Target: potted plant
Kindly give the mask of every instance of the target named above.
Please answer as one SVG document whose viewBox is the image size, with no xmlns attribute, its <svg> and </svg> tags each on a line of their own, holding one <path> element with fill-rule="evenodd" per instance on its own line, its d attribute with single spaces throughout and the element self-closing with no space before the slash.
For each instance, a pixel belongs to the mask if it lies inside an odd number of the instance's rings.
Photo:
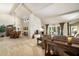
<svg viewBox="0 0 79 59">
<path fill-rule="evenodd" d="M 5 34 L 4 35 L 5 31 L 5 27 L 6 26 L 2 25 L 0 27 L 0 35 L 2 38 Z"/>
</svg>

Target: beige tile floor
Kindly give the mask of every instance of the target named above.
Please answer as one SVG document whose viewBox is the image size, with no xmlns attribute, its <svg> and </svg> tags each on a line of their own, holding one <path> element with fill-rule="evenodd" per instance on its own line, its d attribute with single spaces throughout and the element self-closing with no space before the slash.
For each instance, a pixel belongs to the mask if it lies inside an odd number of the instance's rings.
<svg viewBox="0 0 79 59">
<path fill-rule="evenodd" d="M 29 39 L 26 37 L 22 37 L 18 39 L 11 39 L 8 37 L 1 38 L 0 36 L 0 56 L 44 56 L 44 50 L 41 50 L 43 49 L 39 46 L 37 46 L 37 41 L 34 39 Z"/>
</svg>

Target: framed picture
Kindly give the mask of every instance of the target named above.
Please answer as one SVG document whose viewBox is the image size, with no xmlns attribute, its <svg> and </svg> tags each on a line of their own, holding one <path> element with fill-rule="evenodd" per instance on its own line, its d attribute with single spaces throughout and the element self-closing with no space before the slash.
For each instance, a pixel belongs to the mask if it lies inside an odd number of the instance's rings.
<svg viewBox="0 0 79 59">
<path fill-rule="evenodd" d="M 25 27 L 22 29 L 27 30 L 28 30 L 28 27 Z"/>
</svg>

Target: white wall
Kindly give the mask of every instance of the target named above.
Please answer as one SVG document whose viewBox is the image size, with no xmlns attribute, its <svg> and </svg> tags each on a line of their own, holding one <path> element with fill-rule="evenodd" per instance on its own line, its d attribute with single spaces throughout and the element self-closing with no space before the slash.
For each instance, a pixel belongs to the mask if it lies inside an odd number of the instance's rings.
<svg viewBox="0 0 79 59">
<path fill-rule="evenodd" d="M 21 26 L 22 28 L 21 24 L 21 20 L 14 15 L 4 14 L 0 14 L 0 25 L 4 25 L 2 24 L 7 25 L 14 25 L 15 23 L 16 29 L 17 31 L 17 28 L 20 28 L 20 31 L 22 29 Z"/>
<path fill-rule="evenodd" d="M 29 27 L 28 25 L 29 29 L 29 37 L 32 38 L 32 36 L 36 30 L 40 30 L 41 26 L 41 20 L 37 17 L 32 14 L 30 16 L 29 23 Z"/>
<path fill-rule="evenodd" d="M 2 24 L 7 25 L 11 25 L 15 24 L 16 28 L 17 31 L 17 28 L 20 28 L 21 31 L 23 31 L 23 26 L 22 28 L 23 24 L 21 23 L 23 23 L 21 19 L 20 19 L 15 15 L 3 14 L 1 14 L 0 17 L 0 25 L 4 25 Z M 30 39 L 36 30 L 40 30 L 41 26 L 41 20 L 37 17 L 32 14 L 31 13 L 28 26 L 29 27 L 28 30 Z"/>
</svg>

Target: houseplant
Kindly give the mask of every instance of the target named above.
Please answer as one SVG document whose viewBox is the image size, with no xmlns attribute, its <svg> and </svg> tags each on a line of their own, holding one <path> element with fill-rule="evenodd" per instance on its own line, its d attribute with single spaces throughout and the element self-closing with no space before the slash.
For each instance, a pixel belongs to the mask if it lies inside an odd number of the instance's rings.
<svg viewBox="0 0 79 59">
<path fill-rule="evenodd" d="M 5 34 L 5 27 L 6 26 L 2 25 L 0 27 L 0 35 L 2 38 Z"/>
</svg>

